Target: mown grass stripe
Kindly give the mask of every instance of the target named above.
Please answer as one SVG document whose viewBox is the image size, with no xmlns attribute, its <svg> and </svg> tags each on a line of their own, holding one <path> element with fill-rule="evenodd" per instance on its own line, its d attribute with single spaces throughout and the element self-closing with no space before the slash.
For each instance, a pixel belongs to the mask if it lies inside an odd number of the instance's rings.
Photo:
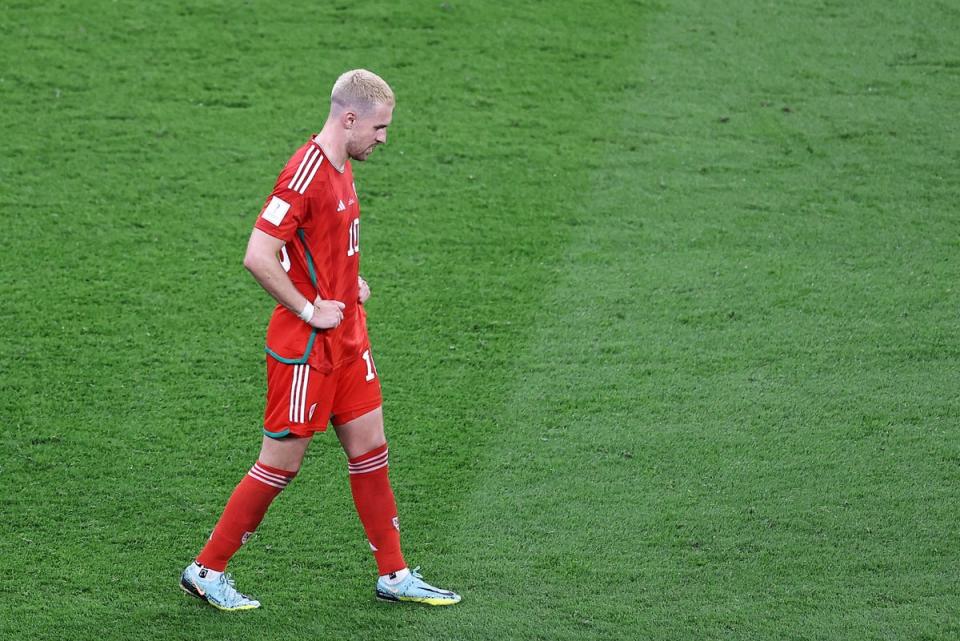
<svg viewBox="0 0 960 641">
<path fill-rule="evenodd" d="M 467 506 L 459 544 L 474 569 L 472 591 L 519 638 L 539 638 L 547 624 L 553 638 L 851 638 L 914 637 L 949 638 L 955 601 L 945 580 L 945 543 L 953 538 L 955 473 L 941 466 L 956 450 L 941 439 L 955 430 L 956 396 L 929 394 L 943 380 L 956 387 L 950 348 L 940 337 L 953 316 L 948 300 L 912 288 L 910 266 L 885 250 L 895 244 L 926 246 L 921 269 L 948 279 L 929 237 L 953 238 L 957 222 L 912 211 L 914 196 L 886 188 L 893 173 L 918 177 L 937 154 L 942 162 L 911 191 L 936 190 L 942 173 L 957 173 L 942 152 L 931 152 L 934 116 L 949 99 L 945 90 L 928 110 L 899 122 L 929 141 L 894 151 L 884 143 L 869 154 L 890 164 L 868 173 L 830 175 L 844 151 L 816 122 L 834 114 L 818 94 L 849 72 L 841 65 L 821 67 L 822 76 L 795 81 L 790 105 L 771 113 L 771 98 L 751 95 L 752 84 L 723 65 L 742 53 L 742 43 L 775 39 L 785 25 L 769 25 L 760 8 L 706 12 L 692 5 L 661 12 L 625 81 L 655 89 L 661 78 L 680 78 L 662 95 L 641 91 L 604 111 L 625 116 L 623 139 L 603 141 L 586 198 L 594 215 L 573 236 L 560 281 L 546 293 L 537 332 L 514 366 L 514 391 L 503 410 L 501 438 L 485 453 L 483 478 Z M 791 13 L 790 31 L 820 30 L 820 36 L 797 47 L 841 41 L 852 15 L 823 25 L 819 15 Z M 848 56 L 868 57 L 878 40 L 854 29 L 841 46 Z M 689 80 L 699 74 L 725 78 L 721 105 Z M 717 59 L 705 59 L 688 50 L 685 34 L 707 32 Z M 776 58 L 750 76 L 762 86 L 783 72 Z M 924 315 L 925 322 L 903 324 L 893 311 L 902 305 Z M 851 127 L 861 116 L 850 111 L 832 119 L 830 129 Z M 752 153 L 714 165 L 728 150 L 754 147 Z M 735 103 L 744 120 L 731 131 L 728 111 Z M 823 216 L 824 201 L 840 203 L 837 216 Z M 806 154 L 802 162 L 782 162 L 783 151 Z M 745 36 L 736 31 L 750 15 L 756 21 Z M 889 96 L 877 109 L 898 108 L 897 96 Z M 649 136 L 660 125 L 672 133 L 664 140 Z M 864 271 L 876 274 L 877 284 L 864 283 Z M 910 233 L 896 220 L 911 220 Z"/>
</svg>

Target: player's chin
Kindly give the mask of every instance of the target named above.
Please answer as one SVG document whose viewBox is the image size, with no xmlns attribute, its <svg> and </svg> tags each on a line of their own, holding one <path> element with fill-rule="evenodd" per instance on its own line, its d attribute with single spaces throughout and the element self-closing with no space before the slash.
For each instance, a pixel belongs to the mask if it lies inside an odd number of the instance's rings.
<svg viewBox="0 0 960 641">
<path fill-rule="evenodd" d="M 372 153 L 375 148 L 375 146 L 359 152 L 351 153 L 350 156 L 353 160 L 361 161 L 365 161 Z"/>
</svg>

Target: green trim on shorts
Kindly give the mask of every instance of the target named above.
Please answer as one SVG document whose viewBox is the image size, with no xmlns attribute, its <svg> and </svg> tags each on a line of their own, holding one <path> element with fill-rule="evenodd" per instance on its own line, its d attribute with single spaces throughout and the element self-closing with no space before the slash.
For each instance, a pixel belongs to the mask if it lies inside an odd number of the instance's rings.
<svg viewBox="0 0 960 641">
<path fill-rule="evenodd" d="M 287 358 L 281 356 L 268 347 L 265 347 L 265 352 L 279 362 L 286 364 L 303 364 L 307 362 L 317 335 L 319 330 L 313 327 L 303 355 L 297 359 Z"/>
<path fill-rule="evenodd" d="M 292 434 L 289 428 L 285 429 L 280 432 L 269 432 L 264 426 L 263 430 L 265 435 L 273 439 L 281 439 Z"/>
</svg>

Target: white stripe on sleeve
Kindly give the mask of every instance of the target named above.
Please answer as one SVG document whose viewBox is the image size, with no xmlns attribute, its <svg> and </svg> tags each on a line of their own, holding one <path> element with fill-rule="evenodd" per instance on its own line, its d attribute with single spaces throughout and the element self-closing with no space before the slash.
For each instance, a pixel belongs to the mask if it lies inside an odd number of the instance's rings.
<svg viewBox="0 0 960 641">
<path fill-rule="evenodd" d="M 288 184 L 288 189 L 294 189 L 294 186 L 301 178 L 305 168 L 312 162 L 313 157 L 320 153 L 319 149 L 314 148 L 306 152 L 298 168 L 290 182 Z"/>
</svg>

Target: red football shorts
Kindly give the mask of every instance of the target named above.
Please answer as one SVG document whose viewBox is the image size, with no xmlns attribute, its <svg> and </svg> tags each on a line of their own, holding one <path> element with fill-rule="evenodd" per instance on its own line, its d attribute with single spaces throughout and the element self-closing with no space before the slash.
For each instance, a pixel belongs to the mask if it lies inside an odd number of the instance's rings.
<svg viewBox="0 0 960 641">
<path fill-rule="evenodd" d="M 290 435 L 305 437 L 326 430 L 329 423 L 339 426 L 375 409 L 382 404 L 381 387 L 369 348 L 360 357 L 342 365 L 326 375 L 306 364 L 293 365 L 280 362 L 267 355 L 267 398 L 264 421 L 264 431 L 269 437 L 280 438 Z"/>
</svg>

